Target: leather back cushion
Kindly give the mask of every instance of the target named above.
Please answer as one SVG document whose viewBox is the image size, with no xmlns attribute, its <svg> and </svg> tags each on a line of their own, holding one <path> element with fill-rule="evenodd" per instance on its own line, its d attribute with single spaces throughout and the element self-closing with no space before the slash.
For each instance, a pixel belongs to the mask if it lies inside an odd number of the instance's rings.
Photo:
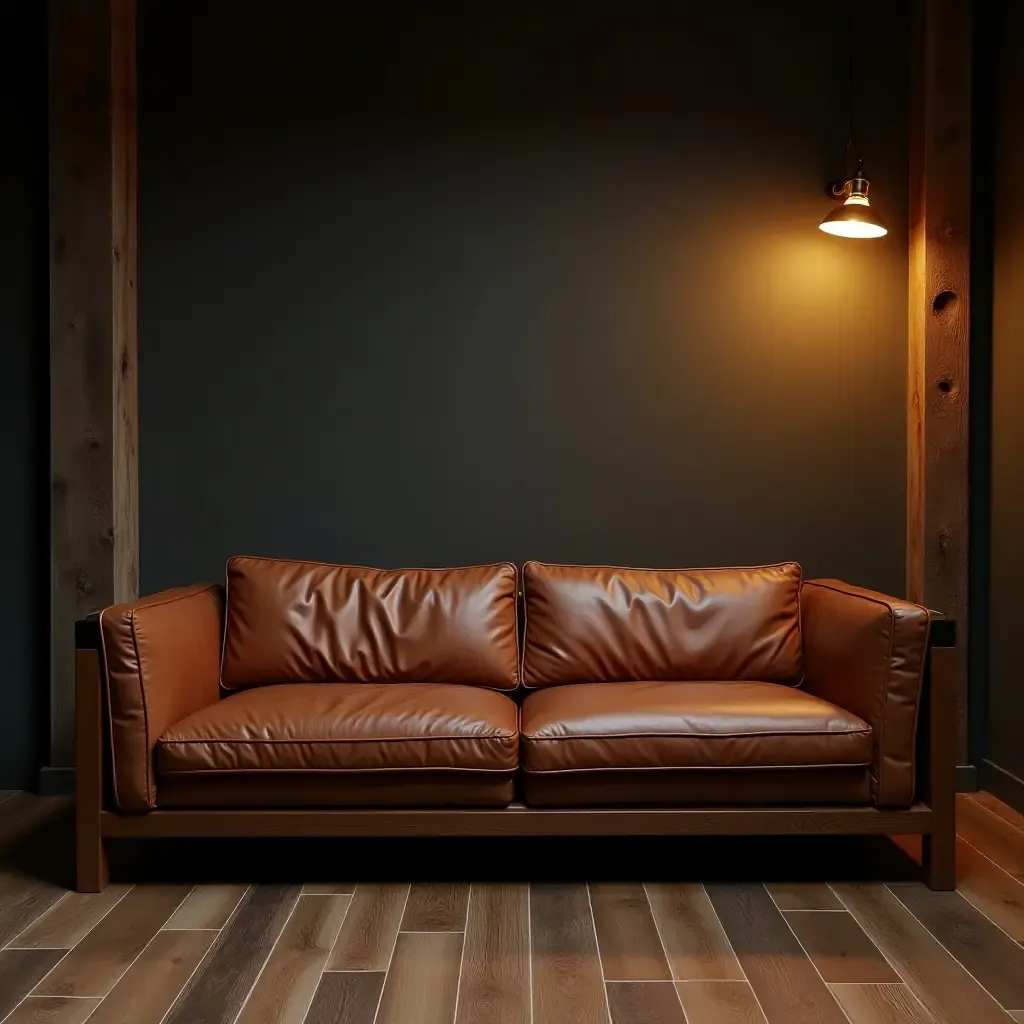
<svg viewBox="0 0 1024 1024">
<path fill-rule="evenodd" d="M 506 563 L 465 568 L 390 570 L 235 556 L 227 564 L 227 606 L 221 680 L 226 689 L 292 682 L 416 682 L 472 684 L 507 690 L 518 686 L 516 567 Z"/>
<path fill-rule="evenodd" d="M 554 565 L 528 561 L 522 570 L 526 614 L 522 682 L 532 688 L 565 683 L 644 680 L 675 681 L 756 680 L 795 685 L 801 682 L 800 594 L 801 569 L 795 562 L 763 567 L 692 570 L 660 570 Z"/>
</svg>

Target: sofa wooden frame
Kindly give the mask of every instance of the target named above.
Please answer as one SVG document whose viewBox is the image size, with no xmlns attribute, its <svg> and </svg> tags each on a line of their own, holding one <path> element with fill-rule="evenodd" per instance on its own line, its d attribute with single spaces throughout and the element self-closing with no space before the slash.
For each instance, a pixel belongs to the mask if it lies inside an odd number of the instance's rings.
<svg viewBox="0 0 1024 1024">
<path fill-rule="evenodd" d="M 951 890 L 955 887 L 955 692 L 958 669 L 954 622 L 936 615 L 932 620 L 917 734 L 917 796 L 911 808 L 893 810 L 859 806 L 603 808 L 533 808 L 515 803 L 507 808 L 377 809 L 159 809 L 141 814 L 123 814 L 111 808 L 105 721 L 105 687 L 97 615 L 76 622 L 76 738 L 77 742 L 76 809 L 76 886 L 79 892 L 99 892 L 109 880 L 107 841 L 121 838 L 302 836 L 307 837 L 518 836 L 886 834 L 921 834 L 924 878 L 931 889 Z"/>
</svg>

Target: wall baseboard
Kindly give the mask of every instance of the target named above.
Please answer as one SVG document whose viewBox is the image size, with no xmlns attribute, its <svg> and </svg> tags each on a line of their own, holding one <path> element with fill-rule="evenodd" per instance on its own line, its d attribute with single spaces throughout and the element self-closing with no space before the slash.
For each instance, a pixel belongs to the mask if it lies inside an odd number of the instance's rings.
<svg viewBox="0 0 1024 1024">
<path fill-rule="evenodd" d="M 984 758 L 981 763 L 981 779 L 982 787 L 1019 812 L 1024 813 L 1024 781 L 1014 775 L 1005 769 Z"/>
<path fill-rule="evenodd" d="M 75 792 L 75 769 L 70 767 L 63 767 L 45 766 L 40 769 L 38 790 L 40 795 L 51 796 L 73 796 Z"/>
<path fill-rule="evenodd" d="M 977 767 L 971 763 L 966 765 L 958 765 L 956 769 L 956 788 L 957 792 L 975 792 L 979 790 L 979 773 Z"/>
</svg>

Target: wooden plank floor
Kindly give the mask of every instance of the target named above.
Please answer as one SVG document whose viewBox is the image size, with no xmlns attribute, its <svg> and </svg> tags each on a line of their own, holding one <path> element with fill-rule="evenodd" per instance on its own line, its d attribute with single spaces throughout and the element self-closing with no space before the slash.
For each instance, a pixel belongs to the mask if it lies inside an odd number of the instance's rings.
<svg viewBox="0 0 1024 1024">
<path fill-rule="evenodd" d="M 790 847 L 789 876 L 758 879 L 756 856 L 734 882 L 718 875 L 704 883 L 678 872 L 678 881 L 659 870 L 646 882 L 643 857 L 635 880 L 574 877 L 569 856 L 559 877 L 492 878 L 473 870 L 427 879 L 409 858 L 407 878 L 339 883 L 320 862 L 308 873 L 319 880 L 219 880 L 198 885 L 163 879 L 134 884 L 120 879 L 100 895 L 75 895 L 55 883 L 47 856 L 66 855 L 69 841 L 67 803 L 20 794 L 0 794 L 0 1024 L 541 1024 L 1011 1024 L 1024 1021 L 1024 818 L 986 794 L 958 797 L 958 892 L 934 894 L 913 880 L 861 881 L 814 872 L 799 879 L 799 844 Z M 899 836 L 883 850 L 919 855 L 919 840 Z M 351 877 L 352 863 L 339 862 L 335 877 Z M 727 858 L 742 840 L 728 839 L 720 848 Z"/>
</svg>

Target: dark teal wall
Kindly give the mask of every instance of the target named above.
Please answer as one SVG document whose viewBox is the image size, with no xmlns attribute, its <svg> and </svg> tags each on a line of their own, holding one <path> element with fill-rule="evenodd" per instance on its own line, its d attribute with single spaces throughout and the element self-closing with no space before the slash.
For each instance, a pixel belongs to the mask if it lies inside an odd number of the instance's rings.
<svg viewBox="0 0 1024 1024">
<path fill-rule="evenodd" d="M 992 45 L 987 57 L 994 70 L 992 78 L 991 166 L 993 171 L 992 216 L 993 287 L 991 333 L 992 355 L 991 457 L 991 567 L 988 699 L 988 733 L 984 756 L 998 771 L 993 786 L 1006 782 L 1004 773 L 1024 781 L 1024 669 L 1021 656 L 1020 594 L 1024 568 L 1024 403 L 1021 398 L 1024 387 L 1024 199 L 1020 185 L 1020 172 L 1024 159 L 1024 123 L 1020 120 L 1024 94 L 1024 13 L 1019 4 L 1001 1 L 988 12 L 995 20 L 987 41 Z M 1024 808 L 1024 782 L 996 791 Z"/>
<path fill-rule="evenodd" d="M 6 0 L 0 14 L 0 132 L 4 138 L 0 163 L 0 451 L 3 494 L 0 498 L 0 624 L 0 789 L 33 786 L 45 754 L 49 690 L 47 638 L 48 537 L 47 276 L 46 40 L 45 5 L 37 0 Z"/>
<path fill-rule="evenodd" d="M 142 579 L 145 590 L 221 574 L 226 555 L 247 552 L 386 565 L 539 559 L 660 565 L 736 564 L 799 558 L 809 570 L 900 593 L 904 585 L 908 28 L 905 5 L 869 0 L 859 23 L 857 118 L 877 200 L 892 230 L 881 242 L 844 241 L 819 233 L 824 182 L 839 175 L 847 136 L 847 9 L 817 2 L 620 5 L 417 3 L 342 5 L 312 0 L 272 5 L 188 0 L 142 5 L 140 354 Z"/>
</svg>

